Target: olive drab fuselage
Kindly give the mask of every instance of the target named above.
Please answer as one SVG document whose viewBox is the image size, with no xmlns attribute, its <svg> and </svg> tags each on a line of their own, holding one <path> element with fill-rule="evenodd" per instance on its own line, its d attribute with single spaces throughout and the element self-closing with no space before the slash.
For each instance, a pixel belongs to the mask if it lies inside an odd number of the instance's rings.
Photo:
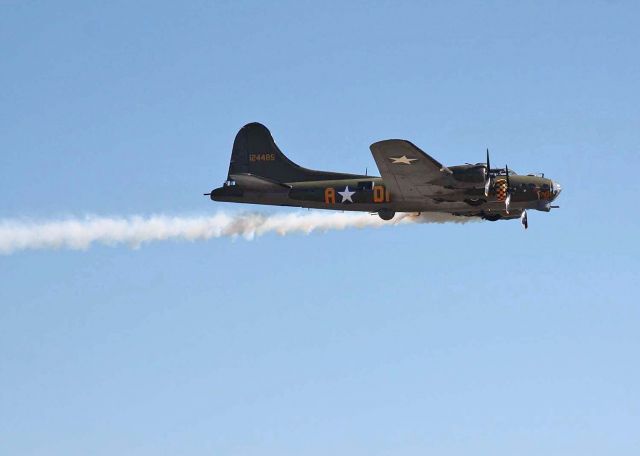
<svg viewBox="0 0 640 456">
<path fill-rule="evenodd" d="M 219 201 L 288 206 L 307 208 L 378 213 L 384 219 L 391 219 L 396 212 L 443 212 L 461 216 L 474 216 L 492 220 L 522 218 L 526 228 L 526 209 L 549 211 L 562 188 L 559 184 L 541 175 L 519 175 L 508 169 L 492 169 L 487 162 L 474 165 L 444 166 L 409 142 L 402 140 L 388 140 L 375 143 L 370 147 L 383 177 L 310 170 L 295 164 L 280 151 L 266 127 L 255 123 L 244 126 L 235 139 L 227 180 L 223 186 L 215 189 L 209 194 L 212 200 Z"/>
</svg>

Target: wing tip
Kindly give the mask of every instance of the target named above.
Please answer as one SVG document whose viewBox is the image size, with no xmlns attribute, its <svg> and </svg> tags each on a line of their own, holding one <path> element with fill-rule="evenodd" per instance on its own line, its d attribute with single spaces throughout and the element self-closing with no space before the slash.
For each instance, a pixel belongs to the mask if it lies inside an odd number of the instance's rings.
<svg viewBox="0 0 640 456">
<path fill-rule="evenodd" d="M 372 143 L 369 148 L 373 150 L 374 147 L 379 148 L 386 146 L 392 146 L 390 145 L 401 143 L 410 145 L 417 148 L 414 144 L 407 140 L 401 139 L 384 139 L 386 140 L 382 140 Z"/>
<path fill-rule="evenodd" d="M 432 164 L 440 169 L 446 168 L 444 165 L 425 152 L 420 148 L 410 141 L 403 139 L 387 139 L 385 140 L 378 141 L 370 145 L 370 149 L 372 153 L 378 152 L 383 153 L 385 152 L 385 149 L 389 149 L 394 147 L 398 148 L 407 147 L 421 154 L 429 160 Z"/>
</svg>

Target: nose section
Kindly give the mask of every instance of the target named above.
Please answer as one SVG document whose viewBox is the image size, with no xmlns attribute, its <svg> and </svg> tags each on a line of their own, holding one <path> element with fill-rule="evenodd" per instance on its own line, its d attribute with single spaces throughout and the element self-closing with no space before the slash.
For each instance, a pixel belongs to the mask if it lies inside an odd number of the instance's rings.
<svg viewBox="0 0 640 456">
<path fill-rule="evenodd" d="M 558 197 L 562 190 L 562 187 L 558 182 L 552 181 L 551 182 L 553 196 L 553 200 L 554 200 Z"/>
</svg>

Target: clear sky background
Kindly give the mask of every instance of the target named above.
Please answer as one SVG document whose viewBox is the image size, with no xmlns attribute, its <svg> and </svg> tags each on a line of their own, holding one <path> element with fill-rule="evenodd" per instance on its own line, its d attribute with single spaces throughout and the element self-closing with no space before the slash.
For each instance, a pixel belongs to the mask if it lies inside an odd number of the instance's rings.
<svg viewBox="0 0 640 456">
<path fill-rule="evenodd" d="M 234 135 L 245 122 L 266 123 L 282 150 L 303 166 L 357 173 L 376 170 L 368 145 L 389 137 L 407 138 L 447 165 L 483 161 L 485 147 L 492 149 L 492 162 L 523 172 L 543 172 L 563 185 L 559 211 L 529 214 L 530 230 L 524 231 L 517 222 L 423 225 L 242 240 L 155 243 L 140 248 L 96 246 L 87 251 L 31 251 L 0 257 L 0 453 L 8 455 L 295 455 L 640 454 L 639 273 L 638 215 L 640 132 L 640 8 L 636 2 L 334 2 L 63 2 L 1 1 L 0 12 L 0 219 L 98 215 L 168 214 L 189 215 L 239 210 L 201 196 L 225 180 Z M 263 206 L 263 213 L 287 211 Z"/>
</svg>

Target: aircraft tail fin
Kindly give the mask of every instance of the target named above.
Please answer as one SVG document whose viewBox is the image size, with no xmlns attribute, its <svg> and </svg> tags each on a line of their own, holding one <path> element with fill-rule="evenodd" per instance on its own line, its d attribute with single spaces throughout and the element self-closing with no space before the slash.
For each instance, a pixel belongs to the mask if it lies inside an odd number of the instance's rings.
<svg viewBox="0 0 640 456">
<path fill-rule="evenodd" d="M 229 171 L 229 179 L 233 179 L 233 175 L 251 175 L 261 177 L 281 183 L 307 181 L 326 179 L 336 179 L 358 177 L 353 175 L 347 174 L 317 171 L 304 168 L 296 164 L 284 155 L 275 143 L 269 130 L 263 125 L 259 123 L 249 123 L 240 129 L 234 141 Z"/>
</svg>

